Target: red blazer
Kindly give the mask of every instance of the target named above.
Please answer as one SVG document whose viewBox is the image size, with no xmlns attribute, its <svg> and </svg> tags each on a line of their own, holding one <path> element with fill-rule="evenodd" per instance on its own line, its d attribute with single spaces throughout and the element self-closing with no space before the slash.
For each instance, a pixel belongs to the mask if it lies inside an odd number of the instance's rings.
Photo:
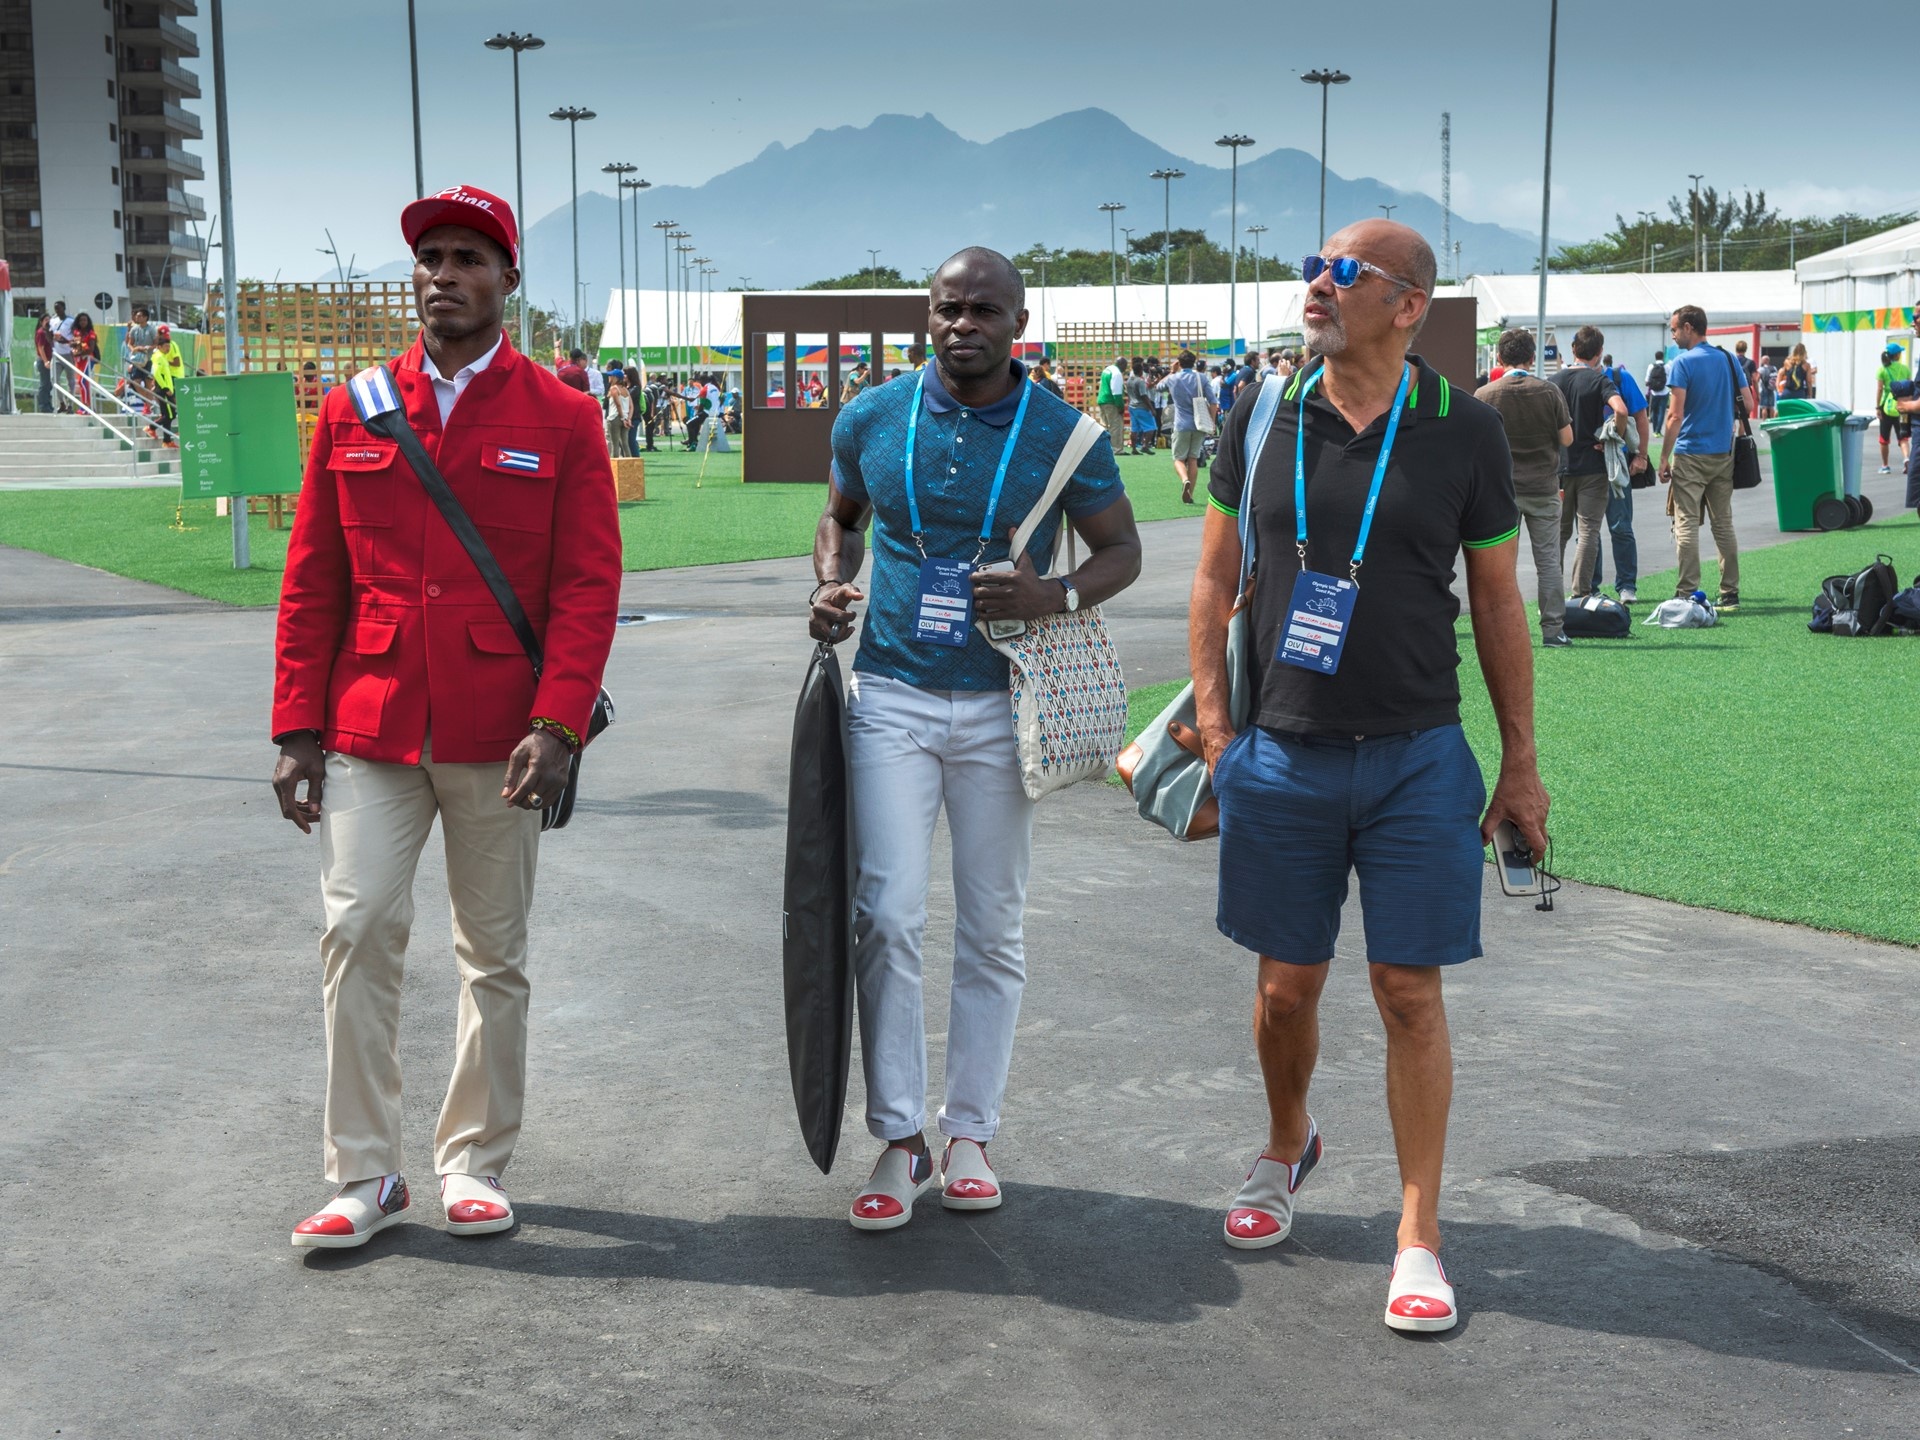
<svg viewBox="0 0 1920 1440">
<path fill-rule="evenodd" d="M 542 640 L 546 669 L 537 686 L 522 648 L 474 566 L 393 442 L 375 438 L 358 422 L 346 384 L 334 385 L 322 403 L 290 540 L 278 617 L 272 734 L 318 729 L 323 747 L 385 763 L 417 764 L 430 727 L 434 760 L 450 762 L 504 762 L 538 715 L 584 734 L 614 634 L 622 570 L 622 549 L 612 475 L 599 407 L 503 342 L 490 367 L 471 379 L 443 429 L 420 341 L 393 365 L 408 419 L 485 538 Z"/>
</svg>

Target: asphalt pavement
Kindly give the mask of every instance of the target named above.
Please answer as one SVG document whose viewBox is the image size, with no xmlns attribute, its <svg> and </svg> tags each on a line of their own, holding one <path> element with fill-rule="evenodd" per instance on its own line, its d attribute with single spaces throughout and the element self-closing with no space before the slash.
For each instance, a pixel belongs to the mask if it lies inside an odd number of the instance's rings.
<svg viewBox="0 0 1920 1440">
<path fill-rule="evenodd" d="M 318 846 L 280 819 L 267 786 L 272 615 L 224 608 L 16 551 L 0 551 L 0 896 L 0 1200 L 9 1225 L 0 1279 L 0 1435 L 74 1437 L 498 1434 L 537 1436 L 1909 1436 L 1920 1431 L 1915 1059 L 1920 1037 L 1920 958 L 1912 950 L 1568 885 L 1553 915 L 1489 894 L 1485 956 L 1448 977 L 1458 1076 L 1442 1227 L 1466 1321 L 1443 1338 L 1405 1339 L 1381 1325 L 1398 1192 L 1382 1095 L 1383 1044 L 1351 911 L 1328 990 L 1313 1107 L 1329 1146 L 1288 1244 L 1250 1254 L 1220 1244 L 1221 1213 L 1265 1133 L 1250 1032 L 1251 960 L 1214 931 L 1214 848 L 1175 844 L 1137 820 L 1123 791 L 1084 784 L 1040 807 L 1028 925 L 1030 975 L 997 1163 L 1009 1196 L 1002 1211 L 959 1218 L 931 1206 L 902 1232 L 861 1236 L 841 1216 L 869 1161 L 857 1066 L 840 1163 L 824 1177 L 808 1161 L 791 1111 L 780 1003 L 780 884 L 789 719 L 807 659 L 804 561 L 630 576 L 609 676 L 621 720 L 591 751 L 574 826 L 544 841 L 534 935 L 531 1088 L 524 1139 L 506 1180 L 523 1222 L 511 1236 L 453 1240 L 435 1217 L 429 1141 L 452 1046 L 454 979 L 437 844 L 424 856 L 402 1034 L 409 1154 L 421 1215 L 356 1252 L 294 1252 L 287 1230 L 321 1202 Z M 1179 676 L 1195 522 L 1149 526 L 1147 576 L 1110 608 L 1129 670 L 1140 683 Z M 942 838 L 928 933 L 930 995 L 945 987 L 953 911 Z M 929 1014 L 937 1091 L 944 1009 Z"/>
</svg>

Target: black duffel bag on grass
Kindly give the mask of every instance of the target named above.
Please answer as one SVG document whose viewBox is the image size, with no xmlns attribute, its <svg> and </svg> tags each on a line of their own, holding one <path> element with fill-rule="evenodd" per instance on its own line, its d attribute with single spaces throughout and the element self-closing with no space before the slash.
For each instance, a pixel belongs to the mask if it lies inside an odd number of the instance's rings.
<svg viewBox="0 0 1920 1440">
<path fill-rule="evenodd" d="M 1566 634 L 1573 638 L 1628 638 L 1631 633 L 1631 621 L 1629 611 L 1614 598 L 1597 594 L 1570 599 L 1565 604 L 1564 625 Z"/>
</svg>

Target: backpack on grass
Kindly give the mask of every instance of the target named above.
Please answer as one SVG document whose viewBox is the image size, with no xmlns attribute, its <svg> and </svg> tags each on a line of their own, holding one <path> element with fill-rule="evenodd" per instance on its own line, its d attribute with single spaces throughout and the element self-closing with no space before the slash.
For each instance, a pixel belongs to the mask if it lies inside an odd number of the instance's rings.
<svg viewBox="0 0 1920 1440">
<path fill-rule="evenodd" d="M 1815 602 L 1809 628 L 1811 632 L 1859 637 L 1891 634 L 1897 622 L 1888 614 L 1897 595 L 1902 595 L 1890 557 L 1881 554 L 1869 566 L 1858 572 L 1827 577 Z"/>
<path fill-rule="evenodd" d="M 1916 576 L 1914 583 L 1894 596 L 1883 612 L 1883 621 L 1899 631 L 1920 632 L 1920 576 Z"/>
</svg>

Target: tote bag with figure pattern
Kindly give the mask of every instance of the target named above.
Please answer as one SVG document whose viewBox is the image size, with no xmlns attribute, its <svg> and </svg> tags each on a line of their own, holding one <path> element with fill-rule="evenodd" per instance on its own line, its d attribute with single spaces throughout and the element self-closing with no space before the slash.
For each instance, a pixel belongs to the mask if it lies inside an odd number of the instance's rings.
<svg viewBox="0 0 1920 1440">
<path fill-rule="evenodd" d="M 1128 706 L 1123 669 L 1097 604 L 1026 621 L 1023 634 L 996 640 L 983 620 L 976 627 L 1010 663 L 1010 697 L 1023 789 L 1035 801 L 1076 781 L 1106 777 L 1124 740 Z M 1017 529 L 1009 554 L 1018 557 L 1059 497 L 1079 463 L 1104 430 L 1099 423 L 1082 414 L 1054 468 L 1040 500 Z M 1048 573 L 1049 579 L 1063 574 L 1058 564 L 1062 542 L 1067 546 L 1069 571 L 1077 563 L 1071 522 L 1063 513 Z"/>
</svg>

